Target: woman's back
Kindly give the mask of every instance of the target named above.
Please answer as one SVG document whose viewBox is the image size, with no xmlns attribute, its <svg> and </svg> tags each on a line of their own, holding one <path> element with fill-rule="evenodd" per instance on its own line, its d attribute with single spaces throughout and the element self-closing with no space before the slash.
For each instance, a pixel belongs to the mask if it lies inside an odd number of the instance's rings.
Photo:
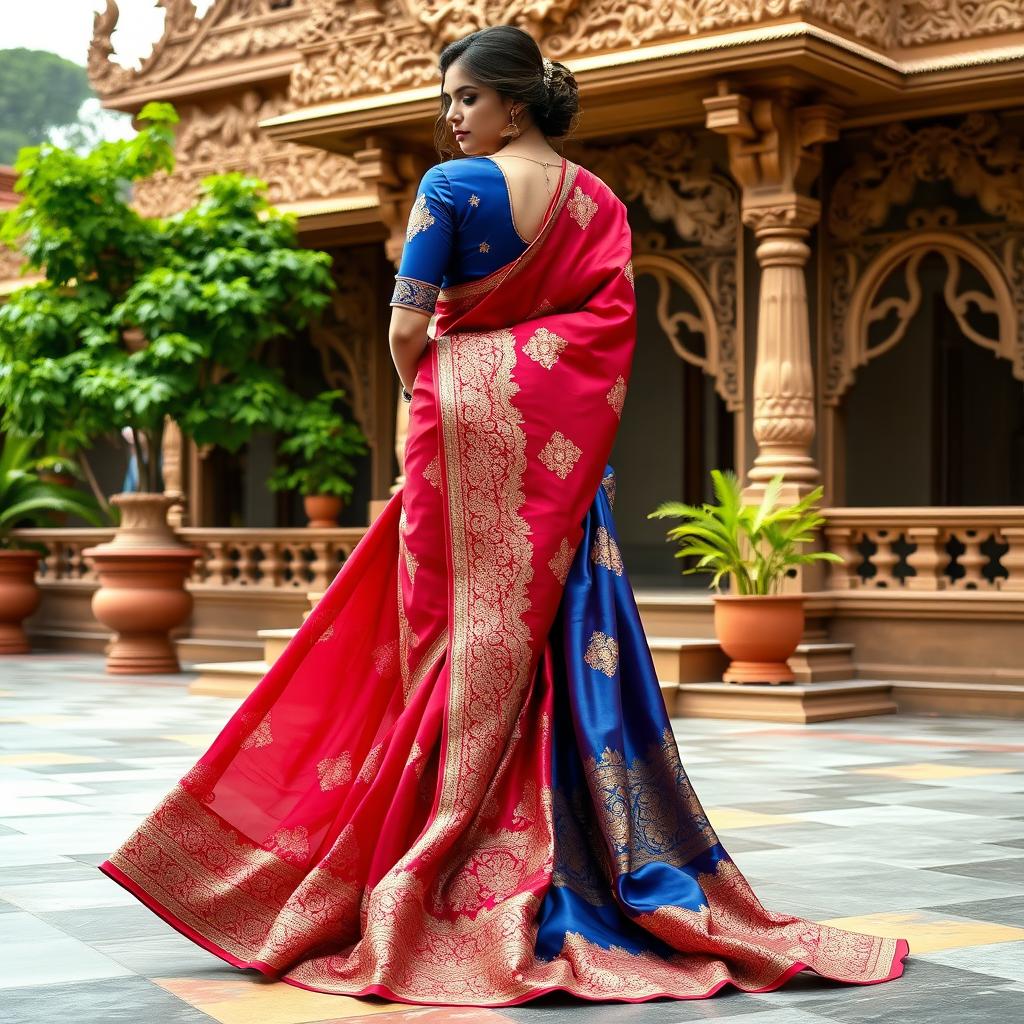
<svg viewBox="0 0 1024 1024">
<path fill-rule="evenodd" d="M 510 155 L 503 157 L 469 157 L 434 165 L 422 176 L 408 224 L 405 245 L 391 303 L 432 313 L 440 289 L 482 278 L 518 258 L 538 235 L 559 175 L 559 166 L 545 166 Z"/>
</svg>

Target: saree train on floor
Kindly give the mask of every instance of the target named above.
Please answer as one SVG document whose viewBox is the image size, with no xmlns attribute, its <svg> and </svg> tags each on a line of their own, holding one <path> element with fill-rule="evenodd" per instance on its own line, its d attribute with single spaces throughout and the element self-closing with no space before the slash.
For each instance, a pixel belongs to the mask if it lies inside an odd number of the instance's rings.
<svg viewBox="0 0 1024 1024">
<path fill-rule="evenodd" d="M 901 974 L 907 942 L 853 933 L 765 910 L 714 833 L 683 771 L 617 542 L 612 515 L 614 476 L 608 463 L 632 366 L 636 312 L 626 208 L 599 178 L 566 160 L 541 232 L 520 257 L 481 280 L 441 290 L 435 334 L 418 365 L 406 451 L 406 482 L 388 503 L 290 644 L 203 756 L 101 868 L 188 937 L 229 962 L 322 992 L 377 995 L 414 1003 L 508 1006 L 557 989 L 595 1000 L 705 997 L 728 983 L 752 992 L 772 989 L 803 968 L 853 983 L 883 982 Z"/>
</svg>

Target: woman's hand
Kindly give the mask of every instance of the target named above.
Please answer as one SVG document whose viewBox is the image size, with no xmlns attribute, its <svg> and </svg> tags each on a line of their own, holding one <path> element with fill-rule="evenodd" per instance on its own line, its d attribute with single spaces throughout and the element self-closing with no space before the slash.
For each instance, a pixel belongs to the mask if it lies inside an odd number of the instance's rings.
<svg viewBox="0 0 1024 1024">
<path fill-rule="evenodd" d="M 389 343 L 391 352 L 400 380 L 410 393 L 412 392 L 418 362 L 428 342 L 427 328 L 430 320 L 430 314 L 405 307 L 393 306 L 389 331 Z"/>
</svg>

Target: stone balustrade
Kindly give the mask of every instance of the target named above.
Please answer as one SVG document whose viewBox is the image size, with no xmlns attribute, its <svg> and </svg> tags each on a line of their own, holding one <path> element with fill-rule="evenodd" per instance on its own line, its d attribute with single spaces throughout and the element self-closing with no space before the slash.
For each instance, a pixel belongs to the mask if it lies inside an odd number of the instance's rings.
<svg viewBox="0 0 1024 1024">
<path fill-rule="evenodd" d="M 366 527 L 319 529 L 300 528 L 266 529 L 182 528 L 175 532 L 183 542 L 203 551 L 188 582 L 191 588 L 231 587 L 241 590 L 297 590 L 303 592 L 326 589 L 342 564 L 365 533 Z M 17 529 L 15 537 L 43 545 L 47 549 L 40 561 L 38 580 L 45 583 L 98 582 L 98 576 L 82 554 L 82 550 L 113 539 L 113 529 Z"/>
<path fill-rule="evenodd" d="M 916 590 L 1004 591 L 1024 593 L 1024 507 L 951 507 L 947 508 L 836 508 L 822 510 L 826 518 L 825 535 L 827 548 L 844 557 L 844 564 L 830 563 L 829 590 L 888 588 L 905 591 Z"/>
</svg>

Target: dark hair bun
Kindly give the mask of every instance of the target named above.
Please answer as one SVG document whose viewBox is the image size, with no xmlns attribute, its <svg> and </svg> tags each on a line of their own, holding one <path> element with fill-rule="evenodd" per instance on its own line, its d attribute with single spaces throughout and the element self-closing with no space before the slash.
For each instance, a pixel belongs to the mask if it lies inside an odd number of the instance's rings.
<svg viewBox="0 0 1024 1024">
<path fill-rule="evenodd" d="M 557 61 L 552 61 L 550 65 L 550 75 L 547 87 L 548 102 L 546 108 L 535 112 L 537 125 L 546 137 L 562 138 L 570 134 L 575 127 L 579 117 L 579 91 L 575 76 L 565 65 Z"/>
</svg>

